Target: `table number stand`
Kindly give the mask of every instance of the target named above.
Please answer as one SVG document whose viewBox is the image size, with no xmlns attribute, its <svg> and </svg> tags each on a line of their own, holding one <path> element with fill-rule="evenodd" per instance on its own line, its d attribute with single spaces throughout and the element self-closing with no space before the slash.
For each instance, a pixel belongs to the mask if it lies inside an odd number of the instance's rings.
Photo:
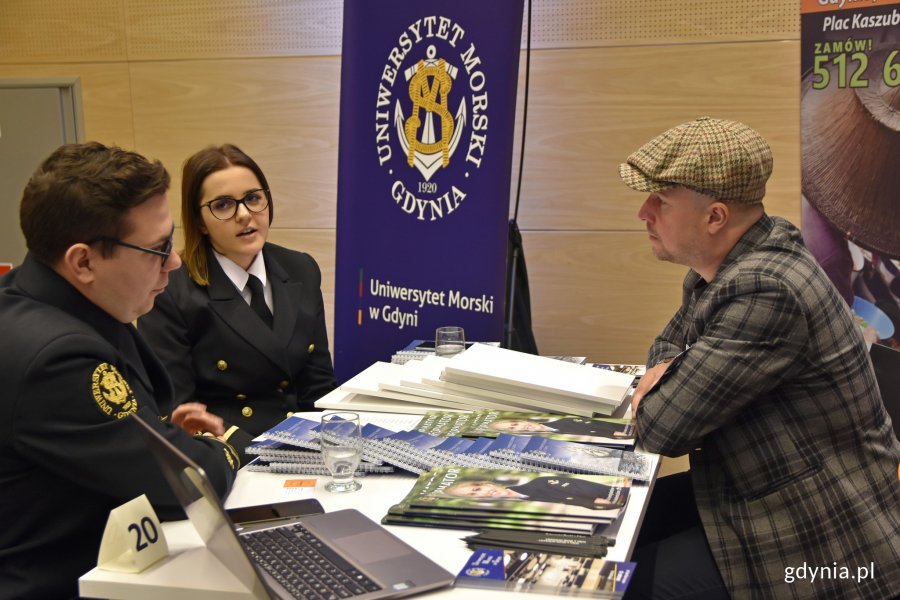
<svg viewBox="0 0 900 600">
<path fill-rule="evenodd" d="M 168 545 L 158 518 L 146 495 L 142 495 L 110 511 L 101 544 L 97 567 L 105 570 L 130 573 L 140 573 L 150 566 L 169 555 Z"/>
</svg>

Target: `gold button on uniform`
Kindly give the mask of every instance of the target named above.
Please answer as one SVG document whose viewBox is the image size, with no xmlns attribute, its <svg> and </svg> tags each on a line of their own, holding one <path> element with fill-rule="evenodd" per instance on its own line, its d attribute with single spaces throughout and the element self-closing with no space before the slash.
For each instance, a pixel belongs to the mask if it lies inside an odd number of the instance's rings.
<svg viewBox="0 0 900 600">
<path fill-rule="evenodd" d="M 288 418 L 292 416 L 294 413 L 290 411 L 286 413 L 286 417 Z"/>
<path fill-rule="evenodd" d="M 239 393 L 235 395 L 236 400 L 241 401 L 246 400 L 247 396 L 246 395 L 242 393 Z"/>
<path fill-rule="evenodd" d="M 253 410 L 252 408 L 248 406 L 244 406 L 241 411 L 241 412 L 243 416 L 248 418 L 252 416 L 253 414 Z"/>
<path fill-rule="evenodd" d="M 227 370 L 228 366 L 227 362 L 224 360 L 219 359 L 216 364 L 216 368 L 220 371 L 224 371 Z"/>
<path fill-rule="evenodd" d="M 287 388 L 290 384 L 289 381 L 285 380 L 284 380 L 280 382 L 279 386 L 282 390 L 287 389 Z"/>
<path fill-rule="evenodd" d="M 308 347 L 308 353 L 312 353 L 315 349 L 315 344 L 310 344 Z"/>
</svg>

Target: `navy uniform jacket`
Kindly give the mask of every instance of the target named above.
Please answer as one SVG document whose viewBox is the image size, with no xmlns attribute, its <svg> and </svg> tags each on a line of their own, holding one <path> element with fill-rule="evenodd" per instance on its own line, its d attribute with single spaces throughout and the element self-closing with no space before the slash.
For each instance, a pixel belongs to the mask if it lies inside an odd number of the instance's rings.
<svg viewBox="0 0 900 600">
<path fill-rule="evenodd" d="M 636 412 L 638 436 L 645 449 L 671 457 L 690 452 L 691 473 L 698 511 L 712 552 L 725 583 L 734 598 L 892 598 L 900 594 L 900 447 L 883 404 L 862 335 L 842 298 L 804 246 L 798 230 L 782 218 L 764 216 L 739 240 L 708 285 L 692 270 L 685 279 L 683 305 L 656 340 L 647 358 L 650 366 L 677 356 L 656 386 L 642 400 Z M 786 568 L 827 567 L 839 575 L 786 583 Z M 874 564 L 874 577 L 854 581 L 839 574 L 846 568 L 856 577 L 857 568 Z"/>
<path fill-rule="evenodd" d="M 319 266 L 310 255 L 266 243 L 263 249 L 268 278 L 272 287 L 274 326 L 270 330 L 253 311 L 227 276 L 210 250 L 208 255 L 209 285 L 205 287 L 195 283 L 184 268 L 171 273 L 168 289 L 157 298 L 154 309 L 139 320 L 138 327 L 165 366 L 174 382 L 176 404 L 197 400 L 207 405 L 209 411 L 252 436 L 258 435 L 286 418 L 290 413 L 314 409 L 314 401 L 336 387 L 326 330 Z"/>
<path fill-rule="evenodd" d="M 533 479 L 525 483 L 507 488 L 524 495 L 530 500 L 579 506 L 591 509 L 606 509 L 623 506 L 627 492 L 627 488 L 619 488 L 579 478 L 564 476 L 541 476 Z M 608 503 L 594 503 L 597 498 L 608 500 Z"/>
<path fill-rule="evenodd" d="M 239 466 L 234 448 L 211 438 L 193 437 L 160 419 L 172 410 L 172 386 L 164 369 L 131 325 L 120 324 L 86 298 L 51 269 L 27 256 L 23 264 L 0 279 L 0 319 L 4 333 L 0 350 L 0 586 L 0 598 L 67 598 L 77 594 L 77 578 L 95 565 L 109 510 L 146 493 L 161 518 L 181 516 L 181 511 L 135 423 L 126 417 L 136 412 L 207 471 L 218 493 L 224 497 Z"/>
</svg>

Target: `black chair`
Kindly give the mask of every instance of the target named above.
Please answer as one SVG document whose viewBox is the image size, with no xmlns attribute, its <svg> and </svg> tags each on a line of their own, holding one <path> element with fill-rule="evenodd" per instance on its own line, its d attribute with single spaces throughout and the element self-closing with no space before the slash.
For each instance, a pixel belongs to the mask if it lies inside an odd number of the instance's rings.
<svg viewBox="0 0 900 600">
<path fill-rule="evenodd" d="M 896 437 L 900 438 L 900 351 L 878 344 L 873 344 L 871 348 L 870 353 L 876 377 L 882 396 L 884 404 L 891 418 Z"/>
</svg>

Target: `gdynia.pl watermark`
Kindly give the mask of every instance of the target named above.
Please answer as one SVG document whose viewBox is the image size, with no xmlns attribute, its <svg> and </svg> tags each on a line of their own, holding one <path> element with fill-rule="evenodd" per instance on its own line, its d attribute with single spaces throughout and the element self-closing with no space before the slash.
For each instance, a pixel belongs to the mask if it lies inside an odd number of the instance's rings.
<svg viewBox="0 0 900 600">
<path fill-rule="evenodd" d="M 875 571 L 874 562 L 853 568 L 845 566 L 840 566 L 835 562 L 830 566 L 810 566 L 804 561 L 800 567 L 785 567 L 784 581 L 791 584 L 797 580 L 813 582 L 817 580 L 843 580 L 862 581 L 875 578 Z"/>
</svg>

